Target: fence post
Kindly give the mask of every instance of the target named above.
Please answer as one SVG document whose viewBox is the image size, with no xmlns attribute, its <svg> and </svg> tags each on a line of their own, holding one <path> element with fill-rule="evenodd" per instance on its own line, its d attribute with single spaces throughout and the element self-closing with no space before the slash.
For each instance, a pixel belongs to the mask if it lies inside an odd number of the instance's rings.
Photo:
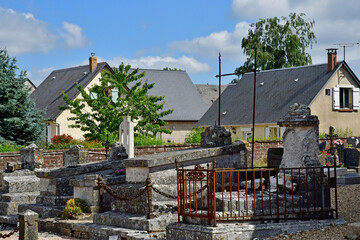
<svg viewBox="0 0 360 240">
<path fill-rule="evenodd" d="M 38 215 L 36 212 L 29 210 L 24 211 L 26 212 L 20 213 L 19 214 L 19 240 L 37 240 L 38 238 Z"/>
<path fill-rule="evenodd" d="M 148 203 L 148 208 L 147 219 L 151 219 L 153 218 L 152 207 L 152 194 L 151 179 L 148 177 L 146 180 L 147 193 Z"/>
</svg>

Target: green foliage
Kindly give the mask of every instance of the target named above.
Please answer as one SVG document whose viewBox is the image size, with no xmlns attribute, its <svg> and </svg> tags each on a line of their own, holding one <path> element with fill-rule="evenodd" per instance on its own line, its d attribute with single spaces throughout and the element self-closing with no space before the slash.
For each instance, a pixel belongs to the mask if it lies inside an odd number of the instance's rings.
<svg viewBox="0 0 360 240">
<path fill-rule="evenodd" d="M 200 127 L 202 126 L 195 128 L 191 129 L 190 133 L 186 135 L 185 140 L 186 143 L 200 143 L 201 141 L 201 132 L 202 134 L 205 130 L 205 127 Z"/>
<path fill-rule="evenodd" d="M 6 144 L 0 144 L 0 152 L 14 152 L 18 151 L 25 146 L 21 146 L 10 143 Z"/>
<path fill-rule="evenodd" d="M 345 130 L 344 130 L 340 128 L 339 129 L 335 129 L 334 135 L 335 133 L 337 136 L 338 137 L 349 137 L 353 136 L 353 131 L 349 128 L 345 128 Z M 319 137 L 320 139 L 324 139 L 328 137 L 327 136 L 328 132 L 321 132 L 323 133 L 319 133 Z"/>
<path fill-rule="evenodd" d="M 166 67 L 162 69 L 165 71 L 182 71 L 182 69 L 172 68 L 171 68 Z"/>
<path fill-rule="evenodd" d="M 160 145 L 164 145 L 165 143 L 160 139 L 156 139 L 156 137 L 154 136 L 147 136 L 136 134 L 135 133 L 134 141 L 134 145 L 137 146 L 143 146 Z"/>
<path fill-rule="evenodd" d="M 130 116 L 132 121 L 136 121 L 137 124 L 134 130 L 143 135 L 155 134 L 159 132 L 169 133 L 172 131 L 162 128 L 166 123 L 160 119 L 174 111 L 170 110 L 163 111 L 164 103 L 164 96 L 147 96 L 148 91 L 154 87 L 154 83 L 150 84 L 146 81 L 140 80 L 145 76 L 145 72 L 140 72 L 139 69 L 131 69 L 130 65 L 125 66 L 122 62 L 118 68 L 113 69 L 114 73 L 104 71 L 100 80 L 100 85 L 95 85 L 90 88 L 90 92 L 97 97 L 91 97 L 80 84 L 76 85 L 81 94 L 81 98 L 71 101 L 65 93 L 62 94 L 67 106 L 58 108 L 61 110 L 69 109 L 73 116 L 67 119 L 76 122 L 69 127 L 78 128 L 85 132 L 84 137 L 93 140 L 106 141 L 106 135 L 110 133 L 110 139 L 117 139 L 119 132 L 119 126 L 125 116 Z M 86 105 L 90 107 L 90 111 L 85 110 Z"/>
<path fill-rule="evenodd" d="M 71 198 L 73 199 L 69 199 L 66 203 L 65 208 L 61 215 L 61 219 L 65 220 L 70 219 L 75 215 L 87 212 L 87 204 L 84 200 L 77 198 Z"/>
<path fill-rule="evenodd" d="M 248 36 L 242 39 L 242 48 L 245 55 L 247 55 L 247 59 L 244 64 L 234 71 L 238 73 L 253 70 L 254 68 L 254 59 L 255 53 L 254 49 L 257 48 L 257 67 L 263 70 L 276 69 L 286 67 L 301 66 L 311 64 L 312 60 L 310 54 L 306 52 L 306 49 L 316 43 L 316 38 L 312 29 L 315 23 L 314 20 L 308 21 L 303 17 L 307 16 L 303 13 L 298 14 L 294 13 L 290 13 L 288 17 L 261 19 L 257 22 L 250 25 L 250 29 L 248 31 Z"/>
<path fill-rule="evenodd" d="M 17 77 L 16 70 L 17 72 L 16 59 L 14 58 L 10 58 L 5 49 L 0 49 L 0 126 L 0 143 L 12 142 L 18 145 L 26 144 L 40 139 L 44 128 L 43 120 L 40 111 L 35 108 L 35 103 L 30 99 L 29 92 L 29 88 L 25 86 L 26 77 L 26 72 L 22 71 Z"/>
</svg>

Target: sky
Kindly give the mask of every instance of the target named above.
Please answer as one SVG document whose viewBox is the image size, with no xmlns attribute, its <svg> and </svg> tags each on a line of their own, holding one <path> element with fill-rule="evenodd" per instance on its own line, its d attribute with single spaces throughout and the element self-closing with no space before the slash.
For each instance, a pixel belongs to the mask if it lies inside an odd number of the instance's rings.
<svg viewBox="0 0 360 240">
<path fill-rule="evenodd" d="M 358 43 L 360 39 L 360 1 L 354 0 L 212 0 L 184 0 L 180 1 L 166 0 L 106 0 L 102 1 L 88 0 L 0 0 L 0 48 L 6 48 L 10 56 L 16 57 L 19 70 L 26 70 L 30 80 L 37 86 L 54 70 L 75 66 L 88 64 L 88 59 L 94 52 L 99 62 L 106 61 L 113 67 L 117 67 L 121 62 L 145 69 L 161 69 L 168 67 L 186 70 L 195 84 L 217 84 L 218 64 L 218 53 L 222 54 L 222 73 L 231 73 L 247 59 L 241 48 L 241 39 L 247 35 L 249 24 L 265 18 L 287 16 L 292 12 L 305 13 L 307 20 L 315 20 L 314 32 L 318 41 L 308 52 L 312 55 L 313 64 L 327 63 L 326 48 L 339 48 L 338 43 Z M 346 48 L 346 60 L 355 73 L 360 77 L 360 51 L 359 44 Z M 343 48 L 338 50 L 338 60 L 343 60 Z M 222 82 L 227 85 L 233 77 L 223 77 Z"/>
</svg>

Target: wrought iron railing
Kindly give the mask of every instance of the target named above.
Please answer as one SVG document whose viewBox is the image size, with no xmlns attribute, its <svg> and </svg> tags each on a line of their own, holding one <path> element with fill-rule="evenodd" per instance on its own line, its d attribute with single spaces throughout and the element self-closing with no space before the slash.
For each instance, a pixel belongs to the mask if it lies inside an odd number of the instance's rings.
<svg viewBox="0 0 360 240">
<path fill-rule="evenodd" d="M 216 226 L 216 222 L 231 221 L 248 221 L 302 219 L 325 219 L 337 217 L 336 167 L 282 168 L 222 169 L 207 166 L 203 168 L 198 165 L 193 169 L 178 168 L 178 217 L 181 222 L 201 222 L 207 219 L 207 223 Z M 332 185 L 335 189 L 334 193 L 334 202 L 332 205 L 331 192 Z"/>
</svg>

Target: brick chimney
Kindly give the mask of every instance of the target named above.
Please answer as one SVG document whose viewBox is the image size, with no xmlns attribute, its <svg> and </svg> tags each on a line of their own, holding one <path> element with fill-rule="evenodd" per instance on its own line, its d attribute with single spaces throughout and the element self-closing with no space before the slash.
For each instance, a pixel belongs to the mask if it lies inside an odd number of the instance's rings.
<svg viewBox="0 0 360 240">
<path fill-rule="evenodd" d="M 89 72 L 92 72 L 96 69 L 97 65 L 97 57 L 95 57 L 95 53 L 91 53 L 91 57 L 89 59 Z"/>
<path fill-rule="evenodd" d="M 328 72 L 334 71 L 332 70 L 334 69 L 337 62 L 337 49 L 335 48 L 331 48 L 329 49 L 325 49 L 329 52 L 327 53 L 328 55 Z"/>
</svg>

